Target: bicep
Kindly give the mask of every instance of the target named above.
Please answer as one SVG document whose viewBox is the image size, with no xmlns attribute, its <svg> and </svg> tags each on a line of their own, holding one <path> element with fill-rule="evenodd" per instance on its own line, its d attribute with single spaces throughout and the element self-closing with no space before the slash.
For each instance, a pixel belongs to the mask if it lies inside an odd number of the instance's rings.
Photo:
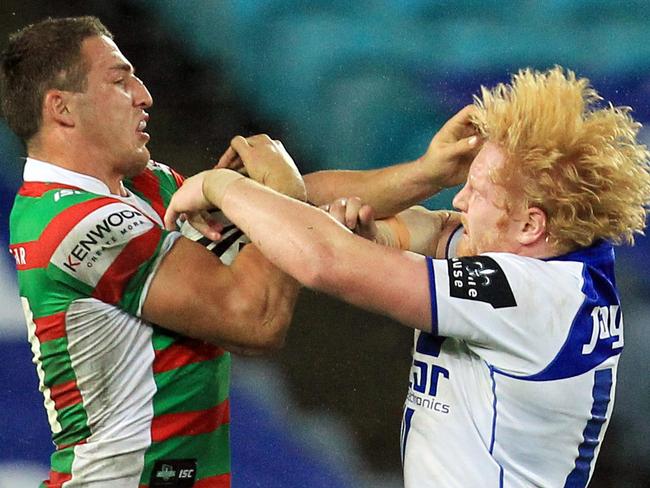
<svg viewBox="0 0 650 488">
<path fill-rule="evenodd" d="M 270 306 L 290 314 L 295 298 L 295 287 L 251 245 L 244 247 L 231 266 L 226 266 L 213 254 L 197 243 L 181 237 L 164 257 L 152 281 L 142 309 L 142 316 L 146 320 L 178 333 L 229 348 L 263 347 L 265 331 L 261 330 L 266 324 Z"/>
<path fill-rule="evenodd" d="M 330 271 L 323 271 L 327 278 L 319 288 L 359 307 L 391 317 L 405 325 L 427 331 L 431 330 L 431 304 L 429 282 L 429 274 L 425 258 L 407 251 L 402 251 L 377 245 L 356 236 L 350 236 L 350 244 L 348 250 L 342 249 L 331 260 Z"/>
</svg>

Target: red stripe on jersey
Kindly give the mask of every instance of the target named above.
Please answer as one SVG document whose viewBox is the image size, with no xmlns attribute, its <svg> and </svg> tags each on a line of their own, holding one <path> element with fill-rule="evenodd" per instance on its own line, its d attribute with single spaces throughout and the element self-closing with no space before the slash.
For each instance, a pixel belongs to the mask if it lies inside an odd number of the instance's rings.
<svg viewBox="0 0 650 488">
<path fill-rule="evenodd" d="M 185 178 L 179 173 L 177 172 L 172 168 L 170 168 L 172 174 L 178 187 L 182 186 L 183 183 Z"/>
<path fill-rule="evenodd" d="M 45 193 L 51 190 L 64 189 L 78 190 L 80 188 L 69 185 L 58 183 L 53 183 L 33 182 L 24 182 L 18 191 L 18 195 L 28 197 L 41 197 Z"/>
<path fill-rule="evenodd" d="M 82 399 L 80 392 L 77 386 L 76 380 L 71 380 L 71 381 L 50 387 L 51 393 L 51 397 L 55 404 L 57 410 L 81 403 Z"/>
<path fill-rule="evenodd" d="M 52 219 L 45 228 L 38 240 L 10 245 L 10 250 L 16 259 L 16 266 L 19 271 L 37 268 L 43 268 L 47 266 L 53 253 L 62 240 L 78 222 L 95 210 L 110 203 L 119 203 L 119 200 L 107 197 L 99 197 L 73 206 L 63 211 Z"/>
<path fill-rule="evenodd" d="M 162 233 L 162 229 L 158 227 L 153 227 L 152 229 L 130 240 L 124 248 L 102 276 L 93 292 L 93 297 L 110 304 L 118 303 L 129 280 L 137 271 L 139 266 L 152 257 L 156 249 Z"/>
<path fill-rule="evenodd" d="M 229 423 L 229 401 L 227 399 L 215 407 L 206 410 L 178 413 L 164 414 L 154 418 L 152 422 L 151 433 L 153 442 L 161 442 L 173 437 L 197 435 L 211 432 L 220 426 Z"/>
<path fill-rule="evenodd" d="M 131 179 L 133 188 L 144 195 L 155 212 L 163 219 L 166 211 L 160 190 L 160 182 L 153 172 L 149 169 L 145 169 L 142 173 Z"/>
<path fill-rule="evenodd" d="M 86 444 L 87 440 L 88 439 L 82 439 L 82 440 L 74 442 L 67 444 L 56 445 L 56 451 L 61 450 L 74 446 Z"/>
<path fill-rule="evenodd" d="M 44 343 L 52 340 L 61 338 L 65 336 L 65 312 L 61 312 L 52 315 L 38 318 L 34 318 L 34 322 L 36 327 L 35 333 L 38 338 L 40 343 Z"/>
<path fill-rule="evenodd" d="M 181 367 L 186 365 L 210 360 L 222 355 L 225 351 L 221 348 L 201 341 L 191 339 L 187 339 L 178 342 L 164 349 L 155 351 L 155 357 L 153 365 L 153 370 L 155 374 L 160 373 Z"/>
<path fill-rule="evenodd" d="M 223 474 L 220 475 L 204 478 L 195 482 L 194 488 L 230 488 L 231 484 L 231 474 Z"/>
<path fill-rule="evenodd" d="M 61 473 L 51 470 L 50 473 L 50 478 L 44 482 L 47 488 L 61 488 L 63 483 L 64 483 L 72 478 L 72 474 L 68 473 Z"/>
</svg>

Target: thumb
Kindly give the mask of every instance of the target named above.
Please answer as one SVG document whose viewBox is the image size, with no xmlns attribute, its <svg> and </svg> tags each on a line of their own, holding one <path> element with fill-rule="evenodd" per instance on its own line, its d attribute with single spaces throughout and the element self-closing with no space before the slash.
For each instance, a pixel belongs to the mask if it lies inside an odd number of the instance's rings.
<svg viewBox="0 0 650 488">
<path fill-rule="evenodd" d="M 358 223 L 356 231 L 357 234 L 369 240 L 374 240 L 377 235 L 378 231 L 374 216 L 374 209 L 368 205 L 363 205 L 358 212 Z"/>
<path fill-rule="evenodd" d="M 247 139 L 240 135 L 234 137 L 231 141 L 230 146 L 240 157 L 244 161 L 249 158 L 251 149 L 251 145 L 248 143 Z"/>
<path fill-rule="evenodd" d="M 170 205 L 167 209 L 164 216 L 164 225 L 167 230 L 177 230 L 176 222 L 180 214 Z"/>
</svg>

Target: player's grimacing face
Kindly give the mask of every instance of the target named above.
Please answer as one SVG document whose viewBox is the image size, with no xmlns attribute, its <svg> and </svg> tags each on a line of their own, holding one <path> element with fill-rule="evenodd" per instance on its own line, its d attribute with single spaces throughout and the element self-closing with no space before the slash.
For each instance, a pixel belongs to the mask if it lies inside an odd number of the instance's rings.
<svg viewBox="0 0 650 488">
<path fill-rule="evenodd" d="M 148 115 L 145 110 L 152 105 L 152 97 L 140 79 L 135 76 L 133 67 L 110 38 L 102 36 L 86 38 L 82 44 L 82 55 L 88 67 L 85 92 L 76 94 L 78 115 L 78 127 L 88 145 L 97 153 L 101 153 L 107 164 L 111 165 L 115 172 L 128 176 L 138 174 L 146 165 L 150 157 L 146 144 L 150 137 L 145 131 Z"/>
<path fill-rule="evenodd" d="M 492 178 L 493 172 L 499 169 L 505 162 L 505 153 L 495 144 L 486 142 L 472 162 L 466 183 L 459 193 L 454 197 L 453 204 L 461 213 L 464 230 L 459 251 L 463 255 L 476 255 L 487 252 L 515 252 L 518 247 L 518 243 L 516 239 L 517 226 L 508 213 L 506 203 L 508 195 L 504 187 L 495 183 Z"/>
</svg>

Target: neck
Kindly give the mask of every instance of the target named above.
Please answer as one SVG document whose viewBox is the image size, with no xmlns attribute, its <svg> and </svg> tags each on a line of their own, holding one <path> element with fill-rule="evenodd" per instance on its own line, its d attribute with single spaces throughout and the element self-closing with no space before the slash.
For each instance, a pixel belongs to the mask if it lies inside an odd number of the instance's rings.
<svg viewBox="0 0 650 488">
<path fill-rule="evenodd" d="M 523 245 L 514 253 L 521 256 L 522 256 L 540 259 L 546 259 L 561 255 L 564 253 L 543 238 L 529 245 Z"/>
<path fill-rule="evenodd" d="M 27 151 L 29 157 L 47 162 L 75 172 L 96 178 L 106 184 L 112 194 L 125 196 L 125 191 L 122 185 L 123 175 L 112 172 L 108 164 L 99 164 L 87 151 L 76 151 L 74 148 L 75 145 L 68 142 L 59 144 L 28 144 Z"/>
</svg>

